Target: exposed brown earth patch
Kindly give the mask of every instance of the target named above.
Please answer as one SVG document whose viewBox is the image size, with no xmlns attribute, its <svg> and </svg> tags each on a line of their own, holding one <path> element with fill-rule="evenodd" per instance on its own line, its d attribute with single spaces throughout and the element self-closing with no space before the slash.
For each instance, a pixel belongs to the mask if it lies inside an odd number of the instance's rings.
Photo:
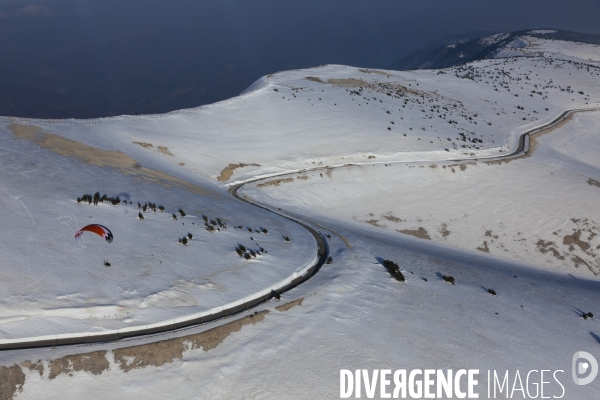
<svg viewBox="0 0 600 400">
<path fill-rule="evenodd" d="M 600 229 L 595 222 L 586 218 L 571 218 L 570 222 L 574 224 L 569 234 L 562 233 L 560 229 L 551 233 L 556 239 L 552 241 L 538 240 L 536 244 L 537 250 L 544 254 L 549 254 L 557 259 L 570 264 L 576 268 L 583 266 L 587 267 L 594 275 L 600 274 L 600 261 L 596 250 L 600 249 L 600 245 L 598 245 L 598 232 Z"/>
<path fill-rule="evenodd" d="M 154 146 L 150 143 L 144 142 L 140 142 L 134 141 L 133 144 L 136 144 L 142 147 L 147 148 L 154 148 Z"/>
<path fill-rule="evenodd" d="M 310 77 L 306 77 L 304 78 L 310 81 L 322 83 L 326 83 L 321 80 L 321 79 L 317 77 L 313 77 L 309 76 Z"/>
<path fill-rule="evenodd" d="M 292 308 L 296 306 L 301 306 L 304 299 L 305 298 L 301 298 L 296 300 L 295 300 L 279 306 L 275 307 L 276 309 L 277 310 L 283 312 L 287 311 Z"/>
<path fill-rule="evenodd" d="M 306 175 L 301 175 L 296 177 L 298 178 L 296 179 L 306 180 L 311 179 Z"/>
<path fill-rule="evenodd" d="M 576 255 L 572 257 L 572 259 L 574 263 L 576 268 L 578 268 L 582 265 L 586 266 L 588 269 L 596 275 L 598 275 L 598 274 L 586 261 L 579 257 L 579 256 Z"/>
<path fill-rule="evenodd" d="M 173 154 L 169 151 L 167 147 L 163 146 L 158 146 L 156 149 L 160 152 L 165 155 L 173 156 Z M 134 141 L 133 143 L 145 148 L 150 148 L 154 149 L 154 145 L 150 143 Z"/>
<path fill-rule="evenodd" d="M 37 364 L 28 360 L 23 362 L 20 365 L 25 368 L 26 368 L 31 371 L 38 371 L 39 375 L 42 376 L 44 371 L 44 367 L 40 360 Z"/>
<path fill-rule="evenodd" d="M 556 258 L 560 260 L 564 260 L 564 258 L 554 246 L 555 244 L 554 242 L 550 241 L 545 242 L 545 241 L 540 239 L 536 244 L 537 247 L 539 251 L 543 254 L 545 254 L 549 252 Z"/>
<path fill-rule="evenodd" d="M 268 181 L 263 183 L 257 184 L 257 187 L 276 186 L 278 186 L 282 183 L 289 183 L 294 181 L 294 179 L 292 178 L 284 178 L 282 179 L 277 179 Z"/>
<path fill-rule="evenodd" d="M 361 79 L 347 78 L 343 79 L 328 79 L 327 83 L 337 86 L 346 87 L 346 88 L 357 87 L 367 86 L 370 84 L 369 83 Z"/>
<path fill-rule="evenodd" d="M 484 235 L 486 237 L 491 237 L 495 239 L 498 239 L 499 236 L 497 235 L 493 235 L 493 234 L 492 230 L 487 230 Z"/>
<path fill-rule="evenodd" d="M 592 186 L 600 187 L 600 181 L 595 180 L 590 178 L 591 179 L 588 179 L 587 183 Z"/>
<path fill-rule="evenodd" d="M 447 229 L 447 224 L 443 223 L 439 231 L 442 235 L 444 238 L 450 235 L 451 233 L 452 232 Z"/>
<path fill-rule="evenodd" d="M 174 156 L 173 155 L 169 150 L 167 147 L 163 146 L 158 146 L 158 149 L 162 154 L 170 156 Z"/>
<path fill-rule="evenodd" d="M 251 324 L 253 325 L 264 320 L 265 316 L 269 311 L 265 310 L 239 319 L 201 333 L 142 345 L 118 349 L 113 351 L 115 361 L 124 372 L 128 372 L 132 370 L 152 366 L 156 367 L 172 362 L 177 359 L 181 359 L 184 352 L 191 350 L 203 348 L 201 350 L 208 351 L 214 349 L 226 339 L 231 333 L 240 331 L 243 326 Z"/>
<path fill-rule="evenodd" d="M 572 251 L 574 250 L 574 245 L 578 246 L 584 252 L 590 248 L 590 247 L 589 243 L 585 242 L 586 241 L 581 240 L 581 235 L 582 231 L 580 230 L 576 230 L 572 235 L 568 235 L 564 236 L 563 240 L 563 244 L 569 246 L 569 250 Z"/>
<path fill-rule="evenodd" d="M 385 225 L 380 225 L 378 220 L 376 219 L 372 219 L 365 221 L 365 222 L 370 224 L 376 227 L 385 227 Z"/>
<path fill-rule="evenodd" d="M 13 398 L 17 392 L 22 392 L 25 381 L 25 375 L 20 366 L 16 364 L 10 367 L 0 366 L 0 399 L 4 399 L 8 400 Z"/>
<path fill-rule="evenodd" d="M 97 148 L 53 134 L 42 131 L 40 127 L 29 125 L 23 125 L 14 123 L 9 126 L 9 128 L 17 138 L 29 140 L 53 152 L 62 156 L 74 158 L 86 164 L 102 167 L 112 167 L 125 174 L 134 175 L 140 179 L 167 187 L 176 186 L 183 188 L 193 193 L 214 197 L 214 194 L 203 188 L 162 172 L 140 166 L 135 160 L 126 154 L 120 151 L 110 151 Z"/>
<path fill-rule="evenodd" d="M 395 216 L 394 216 L 392 212 L 388 212 L 388 214 L 386 215 L 382 215 L 383 218 L 389 221 L 396 223 L 402 222 L 403 220 Z"/>
<path fill-rule="evenodd" d="M 477 247 L 477 250 L 487 253 L 490 253 L 487 241 L 484 241 L 482 245 L 483 246 Z"/>
<path fill-rule="evenodd" d="M 428 233 L 423 227 L 420 227 L 416 230 L 398 230 L 398 232 L 405 234 L 414 236 L 421 239 L 431 240 L 431 238 Z"/>
<path fill-rule="evenodd" d="M 78 372 L 82 371 L 95 375 L 99 375 L 103 372 L 109 369 L 109 363 L 106 357 L 107 351 L 98 351 L 96 352 L 66 356 L 56 360 L 51 361 L 49 364 L 49 379 L 53 379 L 62 374 L 72 376 L 73 372 Z"/>
<path fill-rule="evenodd" d="M 241 163 L 237 164 L 230 164 L 222 170 L 220 174 L 217 178 L 218 181 L 223 182 L 228 181 L 231 177 L 234 172 L 235 169 L 239 168 L 243 168 L 249 166 L 253 166 L 260 167 L 260 165 L 255 163 L 246 164 L 244 163 Z"/>
</svg>

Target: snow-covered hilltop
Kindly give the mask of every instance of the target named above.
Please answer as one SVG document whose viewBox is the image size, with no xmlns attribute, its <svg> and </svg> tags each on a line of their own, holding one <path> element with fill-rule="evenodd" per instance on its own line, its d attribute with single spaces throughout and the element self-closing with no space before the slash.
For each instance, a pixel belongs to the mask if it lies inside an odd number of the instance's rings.
<svg viewBox="0 0 600 400">
<path fill-rule="evenodd" d="M 307 374 L 319 385 L 292 385 L 301 398 L 317 398 L 316 387 L 337 397 L 338 369 L 371 368 L 379 363 L 434 368 L 459 366 L 539 367 L 598 345 L 581 315 L 599 301 L 596 276 L 600 273 L 600 160 L 600 51 L 597 45 L 546 39 L 547 32 L 538 30 L 517 38 L 500 34 L 484 38 L 484 44 L 497 46 L 495 57 L 441 70 L 387 71 L 332 65 L 277 73 L 262 78 L 239 96 L 213 105 L 161 115 L 128 116 L 91 120 L 55 120 L 0 119 L 0 191 L 3 204 L 0 249 L 0 340 L 105 331 L 162 322 L 209 310 L 256 294 L 292 278 L 315 261 L 316 242 L 309 232 L 284 216 L 301 220 L 323 233 L 331 258 L 318 274 L 289 293 L 276 310 L 270 302 L 252 323 L 261 336 L 244 336 L 216 349 L 223 339 L 246 324 L 236 325 L 218 342 L 169 342 L 178 349 L 158 361 L 133 345 L 118 344 L 97 356 L 105 363 L 89 386 L 139 379 L 152 387 L 170 387 L 180 398 L 190 394 L 197 383 L 206 397 L 258 393 L 255 397 L 271 397 L 290 383 L 281 377 Z M 15 366 L 34 387 L 18 394 L 27 398 L 56 377 L 51 354 L 35 368 Z M 112 244 L 91 236 L 78 243 L 73 234 L 87 222 L 109 225 L 115 237 Z M 121 204 L 77 202 L 78 197 L 96 192 L 119 197 Z M 280 216 L 234 199 L 226 190 L 260 176 L 240 188 L 238 194 L 268 207 Z M 184 384 L 166 372 L 186 367 L 202 378 Z M 396 261 L 407 282 L 396 282 L 382 265 L 384 259 Z M 75 387 L 78 375 L 65 366 L 61 387 Z M 387 346 L 400 335 L 409 346 Z M 546 127 L 530 138 L 521 135 L 538 127 Z M 506 159 L 522 145 L 529 151 Z M 264 383 L 260 392 L 247 375 Z M 448 285 L 442 277 L 456 277 L 456 285 Z M 6 364 L 22 362 L 18 355 L 7 359 Z M 586 397 L 594 388 L 576 388 Z M 141 369 L 135 377 L 124 375 L 132 369 Z M 555 119 L 570 109 L 565 120 Z M 222 381 L 212 379 L 219 370 Z"/>
</svg>

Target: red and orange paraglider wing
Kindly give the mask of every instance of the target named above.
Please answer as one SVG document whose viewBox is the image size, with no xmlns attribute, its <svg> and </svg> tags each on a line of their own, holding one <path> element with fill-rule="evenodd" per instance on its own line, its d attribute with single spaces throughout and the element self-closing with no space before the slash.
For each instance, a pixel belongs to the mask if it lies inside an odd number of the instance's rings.
<svg viewBox="0 0 600 400">
<path fill-rule="evenodd" d="M 75 238 L 77 239 L 86 231 L 94 233 L 104 238 L 109 243 L 113 241 L 113 236 L 110 230 L 102 225 L 96 224 L 92 224 L 86 226 L 80 230 L 75 234 Z"/>
</svg>

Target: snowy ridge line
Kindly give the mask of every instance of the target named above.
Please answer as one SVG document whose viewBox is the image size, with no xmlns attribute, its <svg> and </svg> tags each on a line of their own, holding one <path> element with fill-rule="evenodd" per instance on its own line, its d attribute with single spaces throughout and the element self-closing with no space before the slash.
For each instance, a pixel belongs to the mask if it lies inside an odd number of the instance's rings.
<svg viewBox="0 0 600 400">
<path fill-rule="evenodd" d="M 246 311 L 296 287 L 314 276 L 325 262 L 329 254 L 329 248 L 323 234 L 303 223 L 261 205 L 237 196 L 237 189 L 246 183 L 258 181 L 263 178 L 255 178 L 239 184 L 228 190 L 233 196 L 240 200 L 279 215 L 300 225 L 309 231 L 317 241 L 317 252 L 308 266 L 277 283 L 259 292 L 236 301 L 203 312 L 156 323 L 121 329 L 92 332 L 52 335 L 13 339 L 0 339 L 0 351 L 9 350 L 19 350 L 46 347 L 67 346 L 117 341 L 121 339 L 161 334 L 181 329 L 208 323 L 236 314 Z"/>
<path fill-rule="evenodd" d="M 240 97 L 245 97 L 253 94 L 257 91 L 266 88 L 271 84 L 264 84 L 261 80 L 266 77 L 262 77 L 238 95 L 231 98 L 219 101 L 209 104 L 201 105 L 197 107 L 186 108 L 163 113 L 134 115 L 121 115 L 104 117 L 84 118 L 49 119 L 39 118 L 14 117 L 10 116 L 0 116 L 0 121 L 7 121 L 15 123 L 40 123 L 60 125 L 90 125 L 102 123 L 130 121 L 143 120 L 156 120 L 175 115 L 181 115 L 194 114 L 206 109 L 210 109 L 219 104 Z"/>
<path fill-rule="evenodd" d="M 203 105 L 198 107 L 171 111 L 171 112 L 155 114 L 135 115 L 126 115 L 103 117 L 84 119 L 68 118 L 70 119 L 54 119 L 32 118 L 1 116 L 0 120 L 18 123 L 40 123 L 62 125 L 89 125 L 101 123 L 116 122 L 139 120 L 154 120 L 167 117 L 173 115 L 183 115 L 196 113 L 202 109 L 211 107 L 215 104 Z"/>
</svg>

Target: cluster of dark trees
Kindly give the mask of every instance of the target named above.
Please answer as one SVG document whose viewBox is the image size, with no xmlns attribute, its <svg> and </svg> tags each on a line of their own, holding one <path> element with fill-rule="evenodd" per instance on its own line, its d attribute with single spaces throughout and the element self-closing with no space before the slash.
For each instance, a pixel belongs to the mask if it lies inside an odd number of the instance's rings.
<svg viewBox="0 0 600 400">
<path fill-rule="evenodd" d="M 246 258 L 244 259 L 249 260 L 253 257 L 255 258 L 260 255 L 267 252 L 264 248 L 259 245 L 259 249 L 255 250 L 247 248 L 242 244 L 238 244 L 235 249 L 237 254 L 241 257 Z"/>
<path fill-rule="evenodd" d="M 206 230 L 210 232 L 214 232 L 215 230 L 219 231 L 222 229 L 227 229 L 227 224 L 220 218 L 213 219 L 209 219 L 206 215 L 202 215 L 202 219 L 204 220 L 205 228 Z"/>
<path fill-rule="evenodd" d="M 390 260 L 383 260 L 383 265 L 387 270 L 396 280 L 400 282 L 404 282 L 405 281 L 405 277 L 404 276 L 400 270 L 398 264 Z"/>
<path fill-rule="evenodd" d="M 144 213 L 145 212 L 149 209 L 155 212 L 156 212 L 158 208 L 162 213 L 165 209 L 165 207 L 161 205 L 157 206 L 157 204 L 155 203 L 150 202 L 146 202 L 142 205 L 139 201 L 137 204 L 138 205 L 138 209 L 142 209 Z"/>
<path fill-rule="evenodd" d="M 181 238 L 178 239 L 178 241 L 180 244 L 187 245 L 189 241 L 190 241 L 193 239 L 193 235 L 192 234 L 188 232 L 187 236 L 185 236 Z"/>
<path fill-rule="evenodd" d="M 113 205 L 117 205 L 121 203 L 120 197 L 108 197 L 106 194 L 100 195 L 100 192 L 96 192 L 94 195 L 86 194 L 82 196 L 77 198 L 77 203 L 86 202 L 89 204 L 98 205 L 98 203 L 109 202 Z"/>
</svg>

